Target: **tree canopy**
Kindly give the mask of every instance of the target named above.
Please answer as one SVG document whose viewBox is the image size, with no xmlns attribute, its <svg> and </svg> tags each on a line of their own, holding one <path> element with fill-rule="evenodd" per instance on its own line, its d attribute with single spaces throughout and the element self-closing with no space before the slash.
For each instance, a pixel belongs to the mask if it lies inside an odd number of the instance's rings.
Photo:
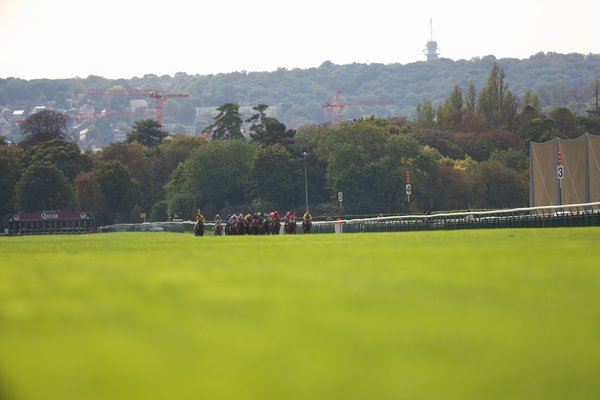
<svg viewBox="0 0 600 400">
<path fill-rule="evenodd" d="M 132 129 L 127 136 L 127 142 L 137 142 L 148 147 L 155 147 L 161 144 L 164 138 L 168 137 L 168 132 L 163 130 L 161 124 L 157 120 L 151 119 L 145 119 L 147 120 L 136 121 Z"/>
<path fill-rule="evenodd" d="M 55 165 L 48 163 L 36 163 L 28 166 L 16 187 L 16 195 L 19 207 L 22 211 L 65 210 L 70 209 L 72 203 L 73 190 L 67 179 L 62 172 Z"/>
<path fill-rule="evenodd" d="M 54 139 L 46 142 L 39 142 L 27 148 L 22 159 L 22 163 L 27 165 L 29 164 L 45 162 L 51 163 L 61 170 L 70 183 L 73 183 L 74 179 L 80 172 L 92 169 L 92 162 L 90 158 L 87 154 L 82 154 L 76 143 L 71 142 L 67 142 L 61 139 Z"/>
<path fill-rule="evenodd" d="M 24 138 L 21 142 L 22 147 L 26 147 L 40 142 L 49 141 L 55 139 L 65 139 L 67 134 L 67 127 L 68 117 L 62 113 L 50 110 L 42 110 L 25 119 L 25 120 L 21 125 L 21 132 Z"/>
<path fill-rule="evenodd" d="M 170 210 L 183 212 L 187 215 L 193 215 L 196 209 L 201 208 L 207 212 L 214 213 L 232 204 L 237 205 L 245 203 L 245 189 L 256 148 L 247 142 L 240 140 L 231 140 L 229 141 L 215 141 L 194 151 L 186 161 L 179 166 L 173 174 L 170 182 L 167 186 L 167 200 L 170 204 Z"/>
<path fill-rule="evenodd" d="M 212 133 L 214 139 L 226 140 L 231 139 L 238 139 L 243 137 L 241 130 L 242 120 L 239 111 L 239 105 L 235 103 L 227 103 L 217 108 L 218 113 L 214 118 L 214 122 L 205 128 L 204 132 Z"/>
</svg>

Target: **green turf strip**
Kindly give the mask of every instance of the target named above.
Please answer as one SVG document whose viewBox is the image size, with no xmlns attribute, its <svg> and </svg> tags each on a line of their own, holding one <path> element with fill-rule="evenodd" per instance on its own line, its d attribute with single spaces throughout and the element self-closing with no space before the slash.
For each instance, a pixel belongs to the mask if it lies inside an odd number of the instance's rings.
<svg viewBox="0 0 600 400">
<path fill-rule="evenodd" d="M 600 392 L 600 228 L 547 229 L 250 237 L 194 237 L 189 234 L 145 233 L 0 238 L 0 400 L 57 399 L 526 399 L 595 399 Z"/>
</svg>

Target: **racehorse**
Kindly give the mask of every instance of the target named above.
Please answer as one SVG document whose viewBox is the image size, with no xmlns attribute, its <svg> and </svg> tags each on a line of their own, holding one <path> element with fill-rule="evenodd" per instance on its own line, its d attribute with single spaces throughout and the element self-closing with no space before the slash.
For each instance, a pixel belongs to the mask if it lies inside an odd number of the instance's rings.
<svg viewBox="0 0 600 400">
<path fill-rule="evenodd" d="M 271 222 L 270 226 L 270 230 L 272 235 L 279 235 L 280 231 L 281 223 L 279 219 L 275 219 Z"/>
<path fill-rule="evenodd" d="M 195 224 L 194 228 L 194 232 L 195 236 L 203 236 L 204 234 L 204 223 L 200 220 Z"/>
<path fill-rule="evenodd" d="M 286 219 L 284 226 L 284 229 L 285 233 L 290 234 L 295 234 L 296 232 L 297 223 L 296 223 L 295 219 L 291 218 L 292 219 Z"/>
<path fill-rule="evenodd" d="M 271 233 L 270 230 L 270 223 L 268 219 L 264 219 L 261 224 L 260 226 L 259 233 L 262 235 L 267 235 Z"/>
<path fill-rule="evenodd" d="M 303 230 L 305 234 L 310 233 L 311 233 L 312 225 L 312 220 L 307 218 L 304 218 L 302 224 Z"/>
<path fill-rule="evenodd" d="M 214 230 L 215 236 L 221 236 L 222 234 L 222 230 L 223 230 L 220 222 L 216 222 L 214 226 Z"/>
<path fill-rule="evenodd" d="M 243 218 L 239 218 L 241 219 L 231 221 L 228 225 L 228 235 L 243 235 L 248 233 L 248 225 L 245 219 Z"/>
<path fill-rule="evenodd" d="M 260 224 L 258 220 L 259 219 L 253 219 L 249 227 L 249 234 L 252 235 L 259 235 L 260 228 Z"/>
</svg>

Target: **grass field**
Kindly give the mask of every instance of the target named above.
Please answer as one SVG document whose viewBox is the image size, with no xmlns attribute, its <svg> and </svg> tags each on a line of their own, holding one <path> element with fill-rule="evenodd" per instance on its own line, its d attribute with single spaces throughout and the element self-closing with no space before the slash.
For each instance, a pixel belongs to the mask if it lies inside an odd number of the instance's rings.
<svg viewBox="0 0 600 400">
<path fill-rule="evenodd" d="M 194 237 L 189 234 L 146 233 L 0 238 L 0 396 L 1 400 L 194 399 L 593 399 L 600 395 L 600 228 L 543 229 L 292 236 L 276 237 Z"/>
</svg>

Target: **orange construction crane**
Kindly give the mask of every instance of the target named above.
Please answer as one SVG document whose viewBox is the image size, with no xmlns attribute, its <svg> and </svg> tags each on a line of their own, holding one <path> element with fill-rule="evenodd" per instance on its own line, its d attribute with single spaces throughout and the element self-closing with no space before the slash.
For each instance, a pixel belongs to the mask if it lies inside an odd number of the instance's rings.
<svg viewBox="0 0 600 400">
<path fill-rule="evenodd" d="M 73 92 L 78 95 L 112 96 L 144 97 L 149 97 L 155 99 L 156 103 L 156 119 L 162 124 L 163 115 L 164 115 L 163 107 L 168 98 L 177 97 L 189 97 L 189 94 L 181 92 L 177 93 L 170 93 L 157 90 L 131 89 L 78 89 Z"/>
<path fill-rule="evenodd" d="M 95 111 L 87 112 L 67 112 L 67 116 L 72 120 L 77 121 L 89 120 L 108 119 L 117 119 L 140 118 L 144 118 L 144 113 L 139 111 L 133 112 L 119 112 L 103 110 L 100 112 L 93 112 Z"/>
<path fill-rule="evenodd" d="M 333 103 L 328 102 L 322 105 L 322 106 L 326 112 L 334 113 L 335 122 L 336 124 L 340 123 L 343 119 L 343 112 L 344 108 L 348 106 L 361 105 L 368 105 L 389 104 L 393 104 L 394 102 L 390 100 L 376 101 L 341 102 L 341 91 L 336 92 L 335 102 Z"/>
</svg>

